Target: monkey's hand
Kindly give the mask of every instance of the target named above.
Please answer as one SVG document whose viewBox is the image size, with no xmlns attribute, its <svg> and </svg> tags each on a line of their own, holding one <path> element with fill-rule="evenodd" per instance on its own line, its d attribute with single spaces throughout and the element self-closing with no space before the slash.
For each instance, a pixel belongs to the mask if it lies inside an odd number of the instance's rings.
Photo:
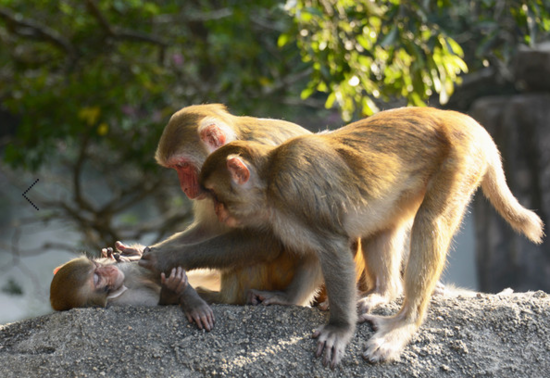
<svg viewBox="0 0 550 378">
<path fill-rule="evenodd" d="M 116 252 L 114 252 L 113 248 L 109 247 L 107 248 L 102 248 L 101 253 L 101 257 L 104 258 L 108 258 L 112 260 L 117 260 L 115 261 L 120 262 L 120 254 Z"/>
<path fill-rule="evenodd" d="M 138 244 L 134 244 L 130 246 L 124 244 L 119 241 L 115 242 L 116 253 L 111 247 L 102 249 L 101 252 L 102 257 L 110 258 L 115 260 L 118 262 L 136 261 L 141 259 L 142 254 L 145 247 Z"/>
<path fill-rule="evenodd" d="M 199 329 L 209 331 L 213 329 L 215 322 L 214 314 L 211 308 L 197 293 L 192 287 L 191 285 L 188 285 L 184 292 L 180 297 L 180 302 L 182 310 L 190 323 L 195 322 Z"/>
<path fill-rule="evenodd" d="M 141 266 L 145 268 L 154 272 L 159 272 L 167 270 L 168 269 L 162 269 L 163 267 L 159 265 L 159 260 L 156 253 L 149 247 L 146 247 L 142 256 L 138 263 Z"/>
<path fill-rule="evenodd" d="M 247 304 L 257 305 L 261 304 L 266 305 L 276 304 L 281 305 L 292 305 L 293 303 L 288 299 L 288 295 L 284 292 L 278 291 L 262 291 L 251 289 L 247 295 Z"/>
<path fill-rule="evenodd" d="M 323 365 L 326 366 L 330 364 L 331 369 L 334 369 L 338 363 L 339 364 L 345 353 L 345 348 L 349 342 L 353 334 L 353 326 L 347 325 L 340 325 L 328 324 L 313 332 L 313 338 L 318 339 L 318 347 L 316 353 L 316 357 L 320 357 L 324 352 Z"/>
<path fill-rule="evenodd" d="M 187 276 L 185 272 L 182 267 L 172 268 L 172 270 L 170 275 L 167 279 L 164 273 L 161 273 L 161 284 L 169 290 L 173 292 L 178 295 L 178 297 L 182 295 L 188 284 L 188 280 Z"/>
<path fill-rule="evenodd" d="M 120 256 L 123 261 L 136 261 L 141 259 L 145 246 L 138 244 L 126 245 L 118 241 L 115 244 L 115 248 L 120 252 Z"/>
</svg>

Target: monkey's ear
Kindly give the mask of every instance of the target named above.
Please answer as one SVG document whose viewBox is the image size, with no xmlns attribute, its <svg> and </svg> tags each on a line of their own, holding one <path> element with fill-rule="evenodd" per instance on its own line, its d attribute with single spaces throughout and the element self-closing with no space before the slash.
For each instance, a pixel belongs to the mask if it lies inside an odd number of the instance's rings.
<svg viewBox="0 0 550 378">
<path fill-rule="evenodd" d="M 57 275 L 57 273 L 63 265 L 56 267 L 53 271 L 54 276 L 56 273 Z"/>
<path fill-rule="evenodd" d="M 202 141 L 206 144 L 209 151 L 213 151 L 226 144 L 226 133 L 217 123 L 213 122 L 204 126 L 200 129 L 200 137 Z"/>
<path fill-rule="evenodd" d="M 234 182 L 240 185 L 247 183 L 250 177 L 250 172 L 243 159 L 238 156 L 234 155 L 227 156 L 227 167 L 229 171 Z"/>
</svg>

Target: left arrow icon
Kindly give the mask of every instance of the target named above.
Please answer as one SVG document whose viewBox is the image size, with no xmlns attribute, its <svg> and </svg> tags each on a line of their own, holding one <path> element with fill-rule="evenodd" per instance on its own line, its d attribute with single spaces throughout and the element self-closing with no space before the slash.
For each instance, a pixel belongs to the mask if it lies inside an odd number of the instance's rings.
<svg viewBox="0 0 550 378">
<path fill-rule="evenodd" d="M 39 209 L 26 195 L 26 194 L 39 180 L 40 179 L 36 179 L 36 181 L 22 194 L 25 199 L 37 210 L 39 210 Z"/>
</svg>

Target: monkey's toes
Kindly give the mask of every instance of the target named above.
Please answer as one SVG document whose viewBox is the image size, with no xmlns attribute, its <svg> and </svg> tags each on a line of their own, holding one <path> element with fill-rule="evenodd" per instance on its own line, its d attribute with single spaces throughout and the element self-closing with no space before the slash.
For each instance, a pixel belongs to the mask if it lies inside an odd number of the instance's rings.
<svg viewBox="0 0 550 378">
<path fill-rule="evenodd" d="M 401 351 L 400 345 L 396 345 L 390 342 L 385 341 L 383 338 L 375 338 L 373 337 L 367 344 L 366 348 L 362 355 L 363 359 L 364 359 L 370 363 L 388 362 L 393 361 L 399 358 Z"/>
<path fill-rule="evenodd" d="M 373 315 L 366 313 L 364 313 L 358 316 L 358 323 L 362 323 L 366 322 L 370 323 L 373 330 L 377 331 L 381 326 L 382 321 L 383 323 L 383 319 L 379 316 Z"/>
</svg>

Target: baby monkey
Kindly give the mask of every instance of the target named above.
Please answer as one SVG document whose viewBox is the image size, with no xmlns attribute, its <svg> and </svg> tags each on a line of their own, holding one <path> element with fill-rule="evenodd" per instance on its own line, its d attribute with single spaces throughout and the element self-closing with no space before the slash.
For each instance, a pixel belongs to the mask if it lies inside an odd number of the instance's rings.
<svg viewBox="0 0 550 378">
<path fill-rule="evenodd" d="M 284 246 L 305 255 L 315 255 L 319 258 L 330 303 L 330 321 L 313 334 L 318 340 L 317 357 L 324 353 L 323 364 L 333 367 L 339 363 L 354 332 L 356 320 L 371 322 L 377 332 L 368 342 L 363 356 L 371 362 L 395 360 L 422 323 L 433 291 L 444 267 L 447 251 L 473 193 L 479 186 L 502 217 L 515 229 L 536 243 L 541 243 L 544 225 L 538 216 L 520 205 L 507 186 L 497 147 L 485 129 L 470 117 L 460 113 L 429 108 L 402 108 L 383 112 L 335 131 L 296 137 L 276 147 L 241 141 L 232 142 L 213 152 L 204 163 L 199 182 L 214 200 L 215 211 L 220 221 L 231 227 L 272 230 Z M 361 315 L 357 318 L 354 264 L 349 246 L 360 237 L 367 270 L 365 276 L 373 290 L 360 300 Z M 394 298 L 403 286 L 404 299 L 401 310 L 391 318 L 369 314 L 371 309 Z M 410 251 L 407 258 L 403 253 L 404 241 L 410 232 Z M 147 250 L 140 264 L 145 265 L 150 258 Z M 407 259 L 402 279 L 401 270 L 403 258 Z"/>
<path fill-rule="evenodd" d="M 102 250 L 103 258 L 91 259 L 84 256 L 74 259 L 55 269 L 50 288 L 50 302 L 54 310 L 61 311 L 84 307 L 133 306 L 180 305 L 189 322 L 195 322 L 199 329 L 212 330 L 215 322 L 213 311 L 204 300 L 200 297 L 189 283 L 185 272 L 181 267 L 173 268 L 168 278 L 163 272 L 159 275 L 139 266 L 137 261 L 141 256 L 123 256 L 113 253 L 111 249 Z"/>
</svg>

